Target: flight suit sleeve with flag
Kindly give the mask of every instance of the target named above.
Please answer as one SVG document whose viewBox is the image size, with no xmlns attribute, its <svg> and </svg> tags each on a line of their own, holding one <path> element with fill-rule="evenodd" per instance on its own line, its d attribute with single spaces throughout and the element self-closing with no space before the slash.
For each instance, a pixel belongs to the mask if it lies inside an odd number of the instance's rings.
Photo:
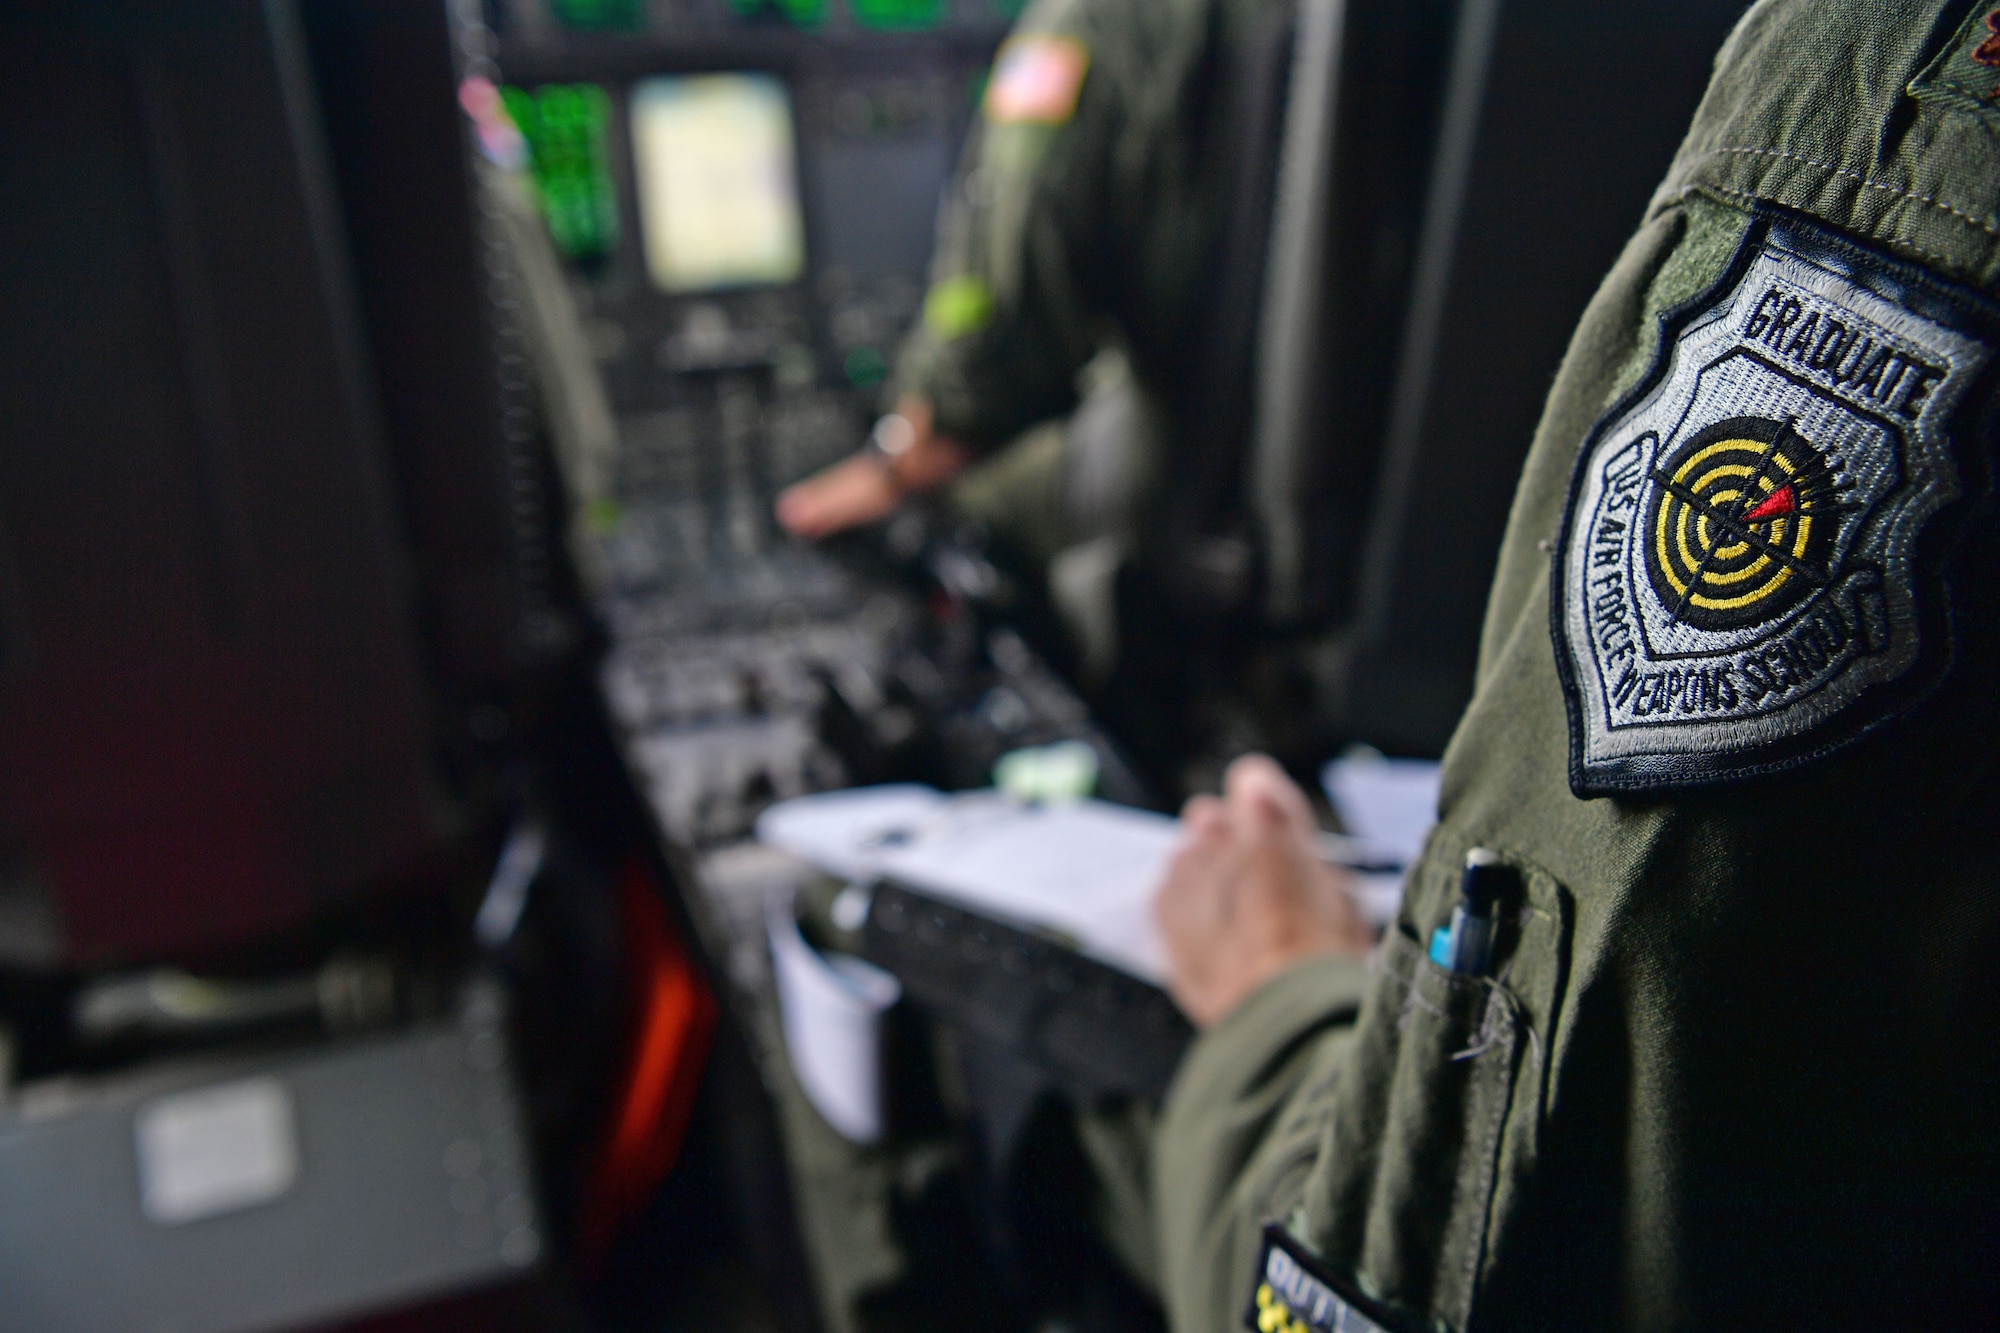
<svg viewBox="0 0 2000 1333">
<path fill-rule="evenodd" d="M 2000 1152 L 1989 1123 L 2000 1058 L 1980 1034 L 1999 1005 L 2000 845 L 2000 498 L 1996 498 L 1996 365 L 2000 348 L 2000 5 L 1990 0 L 1762 0 L 1735 31 L 1667 183 L 1575 330 L 1517 490 L 1489 604 L 1474 698 L 1446 756 L 1440 822 L 1369 975 L 1322 963 L 1285 975 L 1197 1043 L 1166 1109 L 1154 1160 L 1167 1305 L 1176 1330 L 1383 1328 L 1979 1326 L 2000 1306 Z M 1515 870 L 1490 971 L 1458 974 L 1428 954 L 1474 847 Z"/>
<path fill-rule="evenodd" d="M 1117 72 L 1106 67 L 1126 46 L 1114 32 L 1121 7 L 1082 0 L 1036 0 L 997 55 L 958 179 L 941 212 L 933 274 L 919 326 L 903 348 L 890 386 L 892 399 L 914 393 L 932 402 L 937 431 L 983 452 L 998 446 L 1029 426 L 1068 411 L 1076 402 L 1076 375 L 1102 345 L 1108 301 L 1098 286 L 1110 268 L 1101 252 L 1108 241 L 1104 193 L 1120 115 Z"/>
</svg>

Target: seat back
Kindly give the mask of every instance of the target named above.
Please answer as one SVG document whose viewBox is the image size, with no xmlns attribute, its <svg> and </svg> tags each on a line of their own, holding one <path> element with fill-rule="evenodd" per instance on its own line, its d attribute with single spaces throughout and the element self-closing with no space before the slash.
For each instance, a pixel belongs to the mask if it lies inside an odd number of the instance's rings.
<svg viewBox="0 0 2000 1333">
<path fill-rule="evenodd" d="M 380 392 L 385 382 L 448 423 L 469 397 L 387 359 L 357 274 L 304 17 L 290 1 L 222 0 L 186 7 L 61 0 L 0 16 L 0 75 L 15 92 L 0 110 L 0 267 L 0 400 L 10 405 L 0 456 L 0 962 L 64 967 L 201 953 L 296 924 L 342 896 L 412 873 L 451 836 L 460 814 L 445 795 L 427 621 L 435 628 L 442 603 L 425 597 L 411 531 L 446 506 L 480 507 L 468 474 L 432 477 L 437 504 L 409 491 L 392 441 L 425 431 Z M 464 176 L 442 14 L 436 15 L 432 98 L 444 120 L 447 168 Z M 375 109 L 348 108 L 399 135 L 428 130 Z M 449 267 L 451 238 L 413 271 Z M 483 386 L 490 425 L 497 417 L 490 359 Z M 504 516 L 505 496 L 495 485 L 488 510 Z"/>
<path fill-rule="evenodd" d="M 1330 569 L 1336 622 L 1317 655 L 1320 720 L 1337 735 L 1412 756 L 1440 754 L 1470 696 L 1485 602 L 1513 493 L 1544 400 L 1578 317 L 1640 218 L 1705 89 L 1715 54 L 1744 8 L 1743 0 L 1645 0 L 1609 7 L 1593 0 L 1465 0 L 1457 22 L 1391 388 L 1371 475 L 1336 450 L 1326 455 L 1320 497 L 1334 497 L 1361 485 L 1369 497 L 1349 566 Z M 1337 403 L 1322 415 L 1328 435 L 1345 436 L 1347 424 Z"/>
<path fill-rule="evenodd" d="M 1286 626 L 1325 620 L 1343 593 L 1327 572 L 1346 564 L 1359 514 L 1351 479 L 1375 459 L 1403 301 L 1442 73 L 1432 51 L 1448 39 L 1455 0 L 1373 4 L 1350 0 L 1301 0 L 1271 11 L 1266 27 L 1243 41 L 1219 77 L 1215 132 L 1232 162 L 1228 206 L 1220 217 L 1206 319 L 1192 332 L 1197 379 L 1162 473 L 1147 555 L 1178 618 L 1207 615 Z M 1338 404 L 1336 429 L 1324 429 L 1328 404 Z"/>
</svg>

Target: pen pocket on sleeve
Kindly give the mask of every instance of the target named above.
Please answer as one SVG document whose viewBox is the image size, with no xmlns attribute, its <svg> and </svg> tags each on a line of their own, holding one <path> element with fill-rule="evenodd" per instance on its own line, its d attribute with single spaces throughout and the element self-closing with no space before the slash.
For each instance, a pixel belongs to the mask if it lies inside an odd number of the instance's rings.
<svg viewBox="0 0 2000 1333">
<path fill-rule="evenodd" d="M 1482 1265 L 1536 1148 L 1548 1066 L 1547 1040 L 1565 986 L 1570 925 L 1567 894 L 1550 877 L 1522 866 L 1523 900 L 1507 912 L 1492 976 L 1460 975 L 1437 965 L 1407 925 L 1393 927 L 1381 953 L 1378 978 L 1359 1026 L 1351 1063 L 1336 1097 L 1326 1148 L 1305 1191 L 1304 1228 L 1329 1262 L 1352 1273 L 1363 1291 L 1430 1324 L 1465 1328 Z M 1453 863 L 1434 851 L 1422 874 L 1450 874 Z"/>
</svg>

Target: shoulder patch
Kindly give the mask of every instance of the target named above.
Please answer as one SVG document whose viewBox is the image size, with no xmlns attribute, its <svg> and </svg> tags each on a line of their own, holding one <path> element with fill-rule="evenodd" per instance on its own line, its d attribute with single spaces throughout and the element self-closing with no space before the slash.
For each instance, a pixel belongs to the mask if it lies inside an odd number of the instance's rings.
<svg viewBox="0 0 2000 1333">
<path fill-rule="evenodd" d="M 1399 1326 L 1378 1304 L 1365 1298 L 1318 1263 L 1278 1225 L 1265 1226 L 1252 1302 L 1245 1318 L 1246 1327 L 1256 1333 L 1388 1333 Z"/>
<path fill-rule="evenodd" d="M 1047 35 L 1025 34 L 1009 39 L 998 53 L 983 103 L 986 119 L 995 124 L 1063 124 L 1074 115 L 1090 59 L 1087 46 L 1073 38 Z"/>
<path fill-rule="evenodd" d="M 1951 661 L 1950 618 L 1937 558 L 1920 558 L 1919 538 L 1965 485 L 1960 461 L 1973 387 L 1988 367 L 1994 311 L 1920 271 L 1799 223 L 1758 221 L 1718 286 L 1665 318 L 1653 371 L 1596 426 L 1580 455 L 1552 568 L 1552 628 L 1570 719 L 1572 789 L 1581 797 L 1681 790 L 1786 770 L 1826 755 L 1907 710 L 1935 684 Z"/>
<path fill-rule="evenodd" d="M 923 315 L 925 328 L 940 338 L 951 340 L 979 331 L 991 321 L 994 302 L 991 286 L 977 274 L 963 274 L 938 281 L 929 289 L 924 302 Z"/>
<path fill-rule="evenodd" d="M 2000 115 L 2000 4 L 1988 3 L 1975 7 L 1952 42 L 1910 83 L 1909 92 L 1918 99 L 1934 98 L 1967 109 Z"/>
</svg>

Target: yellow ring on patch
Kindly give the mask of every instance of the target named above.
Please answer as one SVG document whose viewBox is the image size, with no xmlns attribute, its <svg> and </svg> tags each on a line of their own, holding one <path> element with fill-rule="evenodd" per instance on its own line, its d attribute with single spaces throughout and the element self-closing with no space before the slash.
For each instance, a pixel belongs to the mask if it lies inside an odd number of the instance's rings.
<svg viewBox="0 0 2000 1333">
<path fill-rule="evenodd" d="M 1751 553 L 1751 543 L 1739 539 L 1721 547 L 1710 517 L 1685 501 L 1659 506 L 1654 537 L 1659 568 L 1671 587 L 1692 606 L 1715 611 L 1739 610 L 1775 595 L 1794 578 L 1794 570 L 1778 564 L 1766 550 L 1739 569 L 1714 570 L 1703 567 L 1712 560 L 1732 561 Z M 1788 477 L 1796 475 L 1796 466 L 1776 450 L 1776 444 L 1750 439 L 1729 439 L 1714 442 L 1682 461 L 1672 480 L 1716 507 L 1741 498 L 1743 491 L 1727 486 L 1732 479 L 1754 479 L 1766 495 L 1778 489 L 1769 477 L 1761 475 L 1761 464 L 1721 463 L 1703 468 L 1719 455 L 1755 452 L 1778 467 Z M 1775 522 L 1769 534 L 1771 544 L 1802 560 L 1809 546 L 1812 516 L 1800 512 L 1795 526 L 1790 515 Z M 1700 588 L 1728 589 L 1762 576 L 1769 576 L 1752 588 L 1733 596 L 1705 595 Z M 1699 587 L 1691 595 L 1689 580 L 1699 570 Z"/>
</svg>

